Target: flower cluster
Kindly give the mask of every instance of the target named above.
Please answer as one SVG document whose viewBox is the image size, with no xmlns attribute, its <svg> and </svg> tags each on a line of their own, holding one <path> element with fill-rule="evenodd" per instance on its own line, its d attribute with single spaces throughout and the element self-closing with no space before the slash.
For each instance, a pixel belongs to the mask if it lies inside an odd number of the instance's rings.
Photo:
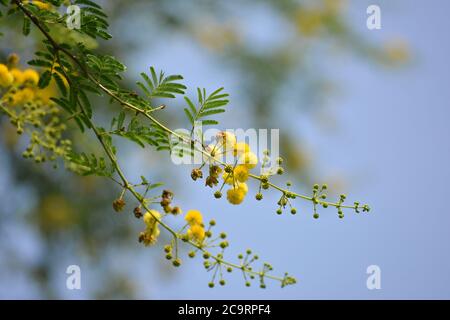
<svg viewBox="0 0 450 320">
<path fill-rule="evenodd" d="M 139 242 L 142 242 L 146 246 L 155 244 L 160 234 L 159 225 L 159 219 L 161 219 L 161 215 L 158 211 L 154 210 L 150 210 L 143 215 L 143 220 L 146 226 L 145 231 L 141 232 L 139 236 Z"/>
<path fill-rule="evenodd" d="M 189 239 L 198 243 L 202 243 L 205 237 L 205 233 L 203 221 L 203 218 L 199 210 L 189 210 L 186 215 L 185 219 L 189 226 L 189 228 L 186 235 Z"/>
<path fill-rule="evenodd" d="M 204 160 L 204 164 L 199 168 L 192 169 L 191 177 L 195 180 L 203 177 L 202 168 L 206 163 L 209 163 L 209 174 L 206 180 L 205 185 L 212 187 L 219 184 L 219 179 L 221 176 L 222 182 L 220 189 L 213 194 L 217 198 L 222 197 L 222 190 L 226 185 L 230 186 L 226 193 L 227 199 L 231 204 L 236 205 L 241 204 L 248 192 L 248 187 L 246 183 L 249 178 L 250 172 L 258 163 L 258 157 L 251 150 L 249 145 L 244 142 L 237 142 L 236 137 L 232 132 L 222 131 L 217 134 L 215 143 L 210 144 L 205 148 L 206 156 Z M 223 169 L 219 165 L 224 158 L 232 164 L 225 164 Z"/>
</svg>

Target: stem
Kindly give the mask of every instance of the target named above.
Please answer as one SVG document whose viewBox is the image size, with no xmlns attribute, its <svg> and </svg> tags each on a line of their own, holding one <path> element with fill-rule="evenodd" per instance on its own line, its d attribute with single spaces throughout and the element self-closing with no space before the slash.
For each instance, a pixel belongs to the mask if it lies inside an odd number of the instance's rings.
<svg viewBox="0 0 450 320">
<path fill-rule="evenodd" d="M 55 51 L 56 58 L 63 71 L 64 75 L 70 86 L 71 82 L 70 78 L 66 73 L 60 57 L 59 52 L 62 52 L 72 59 L 78 65 L 85 75 L 107 94 L 116 100 L 122 105 L 143 115 L 149 119 L 165 131 L 183 140 L 186 139 L 168 128 L 148 113 L 123 100 L 95 79 L 78 59 L 67 50 L 59 45 L 43 27 L 37 17 L 36 17 L 24 7 L 23 3 L 19 0 L 13 0 L 23 12 L 43 34 L 51 44 Z M 147 211 L 151 213 L 150 209 L 145 202 L 142 195 L 134 189 L 133 185 L 129 183 L 115 155 L 111 149 L 105 142 L 102 134 L 88 116 L 82 104 L 77 99 L 77 102 L 83 115 L 85 115 L 90 126 L 122 182 L 122 187 L 131 193 L 142 206 Z M 270 275 L 265 275 L 261 272 L 256 272 L 244 267 L 224 260 L 215 255 L 213 255 L 202 246 L 190 240 L 183 240 L 204 253 L 208 253 L 219 265 L 221 264 L 241 270 L 246 273 L 252 275 L 264 276 L 268 278 L 282 282 L 283 278 Z M 163 221 L 152 214 L 154 219 L 175 238 L 175 242 L 182 239 L 181 235 Z M 150 111 L 153 111 L 165 108 L 162 106 Z M 211 156 L 202 150 L 206 155 Z M 112 181 L 119 182 L 114 180 Z"/>
</svg>

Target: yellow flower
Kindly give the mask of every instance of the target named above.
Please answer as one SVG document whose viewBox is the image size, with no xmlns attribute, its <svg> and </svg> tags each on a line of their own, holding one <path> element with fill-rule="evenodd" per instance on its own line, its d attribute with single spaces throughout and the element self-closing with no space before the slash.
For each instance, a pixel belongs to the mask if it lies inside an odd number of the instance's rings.
<svg viewBox="0 0 450 320">
<path fill-rule="evenodd" d="M 249 175 L 249 171 L 247 167 L 244 165 L 238 165 L 234 170 L 234 176 L 236 180 L 240 182 L 244 182 L 248 180 Z"/>
<path fill-rule="evenodd" d="M 8 87 L 13 83 L 14 79 L 13 75 L 10 73 L 6 65 L 2 64 L 0 64 L 0 86 L 4 87 Z"/>
<path fill-rule="evenodd" d="M 224 171 L 223 175 L 222 176 L 223 179 L 225 183 L 229 185 L 233 185 L 233 175 L 232 173 L 228 173 Z"/>
<path fill-rule="evenodd" d="M 39 81 L 39 75 L 35 70 L 31 69 L 25 69 L 23 73 L 23 81 L 25 82 L 29 82 L 35 85 L 37 85 Z"/>
<path fill-rule="evenodd" d="M 245 189 L 240 187 L 236 187 L 238 188 L 232 188 L 227 191 L 227 199 L 231 204 L 236 205 L 242 203 L 245 197 L 246 193 Z"/>
<path fill-rule="evenodd" d="M 200 211 L 196 210 L 189 210 L 186 215 L 185 218 L 185 219 L 191 226 L 196 225 L 201 225 L 203 221 L 202 215 L 201 215 Z"/>
<path fill-rule="evenodd" d="M 146 225 L 146 229 L 143 233 L 142 236 L 143 236 L 142 240 L 144 244 L 144 245 L 148 246 L 153 244 L 156 243 L 158 237 L 159 237 L 160 233 L 159 226 L 159 222 L 156 220 L 161 218 L 161 214 L 157 211 L 155 210 L 151 210 L 147 212 L 143 215 L 143 220 Z"/>
<path fill-rule="evenodd" d="M 257 165 L 258 161 L 258 159 L 256 155 L 252 152 L 247 152 L 243 154 L 239 157 L 238 163 L 244 165 L 249 169 L 253 169 Z"/>
<path fill-rule="evenodd" d="M 217 138 L 219 146 L 221 146 L 225 152 L 230 151 L 228 150 L 233 150 L 236 143 L 236 137 L 233 133 L 225 131 L 224 131 L 217 133 Z"/>
<path fill-rule="evenodd" d="M 23 89 L 18 91 L 12 96 L 13 100 L 12 105 L 17 105 L 24 104 L 33 100 L 35 96 L 35 92 L 30 88 L 25 88 Z"/>
<path fill-rule="evenodd" d="M 234 145 L 234 147 L 233 152 L 234 156 L 240 155 L 245 153 L 250 152 L 250 148 L 248 144 L 244 142 L 239 142 Z"/>
<path fill-rule="evenodd" d="M 161 218 L 161 214 L 157 211 L 155 210 L 151 210 L 147 212 L 146 212 L 143 217 L 143 220 L 147 227 L 152 227 L 154 226 L 159 222 L 155 219 L 159 219 Z"/>
<path fill-rule="evenodd" d="M 204 240 L 205 236 L 205 231 L 203 227 L 201 225 L 195 224 L 190 227 L 187 232 L 189 239 L 199 241 L 197 242 L 201 242 Z"/>
<path fill-rule="evenodd" d="M 238 185 L 238 189 L 244 193 L 245 196 L 248 192 L 248 187 L 246 183 L 239 183 Z"/>
<path fill-rule="evenodd" d="M 24 82 L 24 78 L 23 73 L 21 70 L 15 68 L 10 71 L 14 79 L 14 84 L 16 85 L 20 85 Z"/>
</svg>

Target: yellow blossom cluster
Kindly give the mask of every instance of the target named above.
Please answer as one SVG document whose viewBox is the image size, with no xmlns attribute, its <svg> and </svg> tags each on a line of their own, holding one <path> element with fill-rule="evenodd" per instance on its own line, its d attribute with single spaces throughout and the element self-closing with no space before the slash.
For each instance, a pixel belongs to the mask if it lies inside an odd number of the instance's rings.
<svg viewBox="0 0 450 320">
<path fill-rule="evenodd" d="M 22 69 L 19 66 L 19 57 L 15 54 L 11 54 L 8 59 L 6 64 L 0 64 L 0 112 L 5 113 L 9 118 L 11 123 L 16 129 L 19 135 L 26 133 L 30 138 L 29 145 L 23 153 L 24 158 L 32 158 L 37 162 L 54 161 L 59 157 L 65 158 L 71 150 L 71 141 L 63 138 L 63 134 L 66 129 L 66 125 L 60 116 L 61 110 L 55 106 L 54 102 L 49 98 L 57 96 L 56 85 L 53 83 L 44 89 L 39 89 L 40 74 L 35 70 L 30 68 Z"/>
<path fill-rule="evenodd" d="M 22 105 L 34 101 L 40 101 L 45 104 L 50 102 L 50 97 L 55 96 L 55 86 L 50 86 L 44 89 L 39 89 L 38 86 L 40 76 L 36 70 L 28 68 L 23 70 L 20 69 L 15 65 L 11 63 L 9 67 L 4 64 L 0 64 L 0 87 L 4 88 L 6 91 L 2 98 L 2 102 L 12 106 Z"/>
<path fill-rule="evenodd" d="M 297 30 L 302 36 L 309 37 L 317 36 L 322 30 L 328 28 L 330 24 L 332 25 L 335 20 L 337 15 L 342 12 L 345 7 L 345 2 L 341 0 L 323 0 L 312 3 L 312 5 L 301 5 L 298 9 L 293 11 L 293 19 Z"/>
<path fill-rule="evenodd" d="M 186 215 L 185 219 L 189 226 L 189 228 L 187 232 L 187 235 L 189 239 L 197 242 L 200 243 L 204 240 L 205 236 L 205 232 L 204 227 L 202 214 L 197 210 L 189 210 Z"/>
<path fill-rule="evenodd" d="M 141 232 L 139 237 L 139 241 L 143 243 L 145 246 L 149 246 L 155 244 L 158 238 L 160 233 L 158 220 L 161 218 L 161 214 L 158 211 L 154 210 L 150 210 L 144 214 L 143 218 L 144 224 L 145 222 L 146 227 L 145 231 Z"/>
<path fill-rule="evenodd" d="M 224 184 L 232 186 L 227 192 L 227 200 L 232 204 L 237 205 L 242 203 L 248 191 L 248 187 L 246 181 L 248 180 L 251 169 L 255 168 L 258 163 L 258 158 L 255 153 L 252 152 L 249 145 L 244 142 L 237 142 L 236 136 L 232 132 L 222 131 L 217 136 L 217 142 L 214 144 L 210 144 L 206 149 L 209 154 L 216 160 L 220 160 L 220 157 L 231 155 L 234 166 L 226 166 L 222 176 Z"/>
</svg>

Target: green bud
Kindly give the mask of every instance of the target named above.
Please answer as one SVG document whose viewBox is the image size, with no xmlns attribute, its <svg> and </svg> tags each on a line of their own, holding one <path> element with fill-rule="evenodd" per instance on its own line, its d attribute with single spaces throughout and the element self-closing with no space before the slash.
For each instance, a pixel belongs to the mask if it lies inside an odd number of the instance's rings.
<svg viewBox="0 0 450 320">
<path fill-rule="evenodd" d="M 174 265 L 172 266 L 179 267 L 181 264 L 181 259 L 177 258 L 178 259 L 173 260 L 172 264 Z"/>
</svg>

